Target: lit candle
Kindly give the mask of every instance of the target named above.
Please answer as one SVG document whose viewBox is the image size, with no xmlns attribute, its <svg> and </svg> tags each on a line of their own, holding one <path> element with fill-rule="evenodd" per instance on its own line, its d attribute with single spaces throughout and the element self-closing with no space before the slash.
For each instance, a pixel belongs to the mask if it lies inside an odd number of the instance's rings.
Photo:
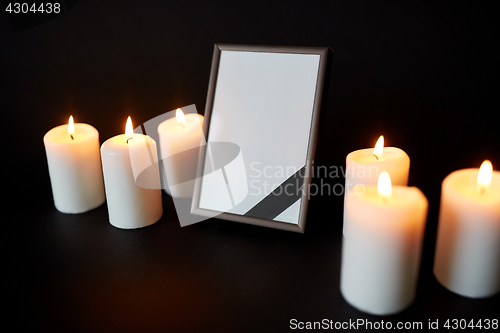
<svg viewBox="0 0 500 333">
<path fill-rule="evenodd" d="M 394 185 L 406 186 L 408 182 L 410 159 L 406 152 L 396 147 L 384 147 L 384 137 L 380 136 L 374 148 L 361 149 L 350 153 L 346 159 L 346 194 L 353 187 L 359 184 L 366 185 L 376 185 L 380 173 L 384 171 L 389 174 Z"/>
<path fill-rule="evenodd" d="M 134 175 L 134 164 L 144 164 L 145 160 L 147 165 L 155 164 L 157 160 L 156 142 L 151 137 L 133 132 L 130 116 L 127 121 L 125 134 L 118 135 L 109 139 L 102 144 L 101 151 L 106 196 L 110 223 L 117 228 L 132 229 L 151 225 L 160 219 L 163 213 L 161 197 L 160 182 L 158 169 L 149 169 L 150 173 L 148 182 L 157 184 L 148 188 L 139 187 L 136 183 L 137 175 Z"/>
<path fill-rule="evenodd" d="M 465 169 L 456 171 L 447 176 L 442 184 L 441 202 L 435 256 L 434 267 L 434 273 L 438 281 L 448 289 L 460 295 L 473 298 L 480 298 L 492 296 L 500 291 L 500 172 L 494 171 L 491 162 L 485 161 L 479 169 Z"/>
<path fill-rule="evenodd" d="M 99 149 L 99 141 L 98 132 L 93 126 L 82 123 L 75 124 L 71 115 L 68 124 L 57 126 L 46 133 L 43 139 L 46 151 L 50 179 L 55 207 L 60 211 L 66 213 L 81 213 L 95 208 L 103 204 L 105 200 L 104 188 Z"/>
<path fill-rule="evenodd" d="M 364 188 L 357 185 L 376 185 L 380 174 L 384 171 L 388 173 L 391 178 L 392 182 L 395 186 L 407 186 L 409 174 L 410 159 L 406 152 L 396 147 L 384 147 L 384 137 L 380 136 L 374 148 L 363 149 L 354 151 L 347 155 L 346 159 L 345 182 L 345 202 L 348 198 L 351 190 L 353 187 L 357 193 L 362 193 Z M 344 230 L 346 221 L 344 217 Z"/>
<path fill-rule="evenodd" d="M 415 187 L 397 186 L 392 187 L 390 175 L 382 171 L 377 186 L 371 185 L 365 187 L 365 191 L 360 195 L 352 188 L 350 199 L 346 201 L 345 212 L 345 217 L 347 221 L 343 240 L 340 289 L 347 302 L 362 311 L 379 315 L 385 315 L 399 312 L 409 306 L 415 298 L 417 280 L 421 257 L 423 239 L 428 209 L 428 201 L 421 191 Z"/>
<path fill-rule="evenodd" d="M 199 148 L 203 138 L 203 126 L 204 116 L 197 114 L 184 114 L 181 109 L 177 109 L 175 118 L 169 119 L 163 122 L 158 126 L 158 130 L 160 143 L 160 153 L 163 169 L 172 197 L 187 198 L 192 197 L 196 175 L 198 162 Z"/>
</svg>

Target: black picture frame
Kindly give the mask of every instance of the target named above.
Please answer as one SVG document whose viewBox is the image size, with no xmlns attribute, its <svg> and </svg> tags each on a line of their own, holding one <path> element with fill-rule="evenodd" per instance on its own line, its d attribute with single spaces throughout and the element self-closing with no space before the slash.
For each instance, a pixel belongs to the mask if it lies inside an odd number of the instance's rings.
<svg viewBox="0 0 500 333">
<path fill-rule="evenodd" d="M 264 52 L 269 53 L 304 54 L 320 55 L 314 99 L 312 110 L 311 125 L 307 145 L 306 164 L 302 174 L 303 180 L 303 187 L 301 191 L 301 199 L 297 224 L 282 222 L 258 216 L 242 215 L 226 212 L 220 212 L 200 207 L 201 188 L 203 180 L 205 161 L 207 154 L 207 149 L 200 149 L 200 154 L 198 164 L 197 177 L 194 189 L 191 212 L 197 215 L 208 216 L 243 223 L 290 231 L 304 233 L 305 229 L 309 195 L 309 188 L 312 178 L 312 169 L 320 124 L 320 115 L 324 113 L 324 109 L 326 105 L 327 89 L 331 68 L 333 52 L 329 47 L 306 47 L 284 46 L 243 45 L 225 44 L 215 44 L 214 48 L 204 116 L 205 118 L 203 129 L 208 144 L 212 116 L 213 112 L 215 95 L 217 88 L 217 82 L 222 51 Z"/>
</svg>

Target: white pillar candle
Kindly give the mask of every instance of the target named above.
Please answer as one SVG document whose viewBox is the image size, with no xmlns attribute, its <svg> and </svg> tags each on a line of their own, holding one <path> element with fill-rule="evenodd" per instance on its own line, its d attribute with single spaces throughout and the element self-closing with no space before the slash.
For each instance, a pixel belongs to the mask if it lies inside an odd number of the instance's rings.
<svg viewBox="0 0 500 333">
<path fill-rule="evenodd" d="M 381 172 L 385 171 L 390 175 L 393 185 L 400 186 L 407 186 L 409 174 L 410 159 L 406 152 L 396 147 L 384 147 L 384 138 L 382 135 L 378 140 L 374 148 L 361 149 L 350 153 L 346 159 L 346 172 L 345 170 L 346 184 L 345 193 L 347 194 L 351 188 L 359 184 L 366 185 L 376 185 Z"/>
<path fill-rule="evenodd" d="M 156 142 L 149 136 L 132 132 L 132 124 L 129 116 L 126 128 L 126 133 L 111 138 L 104 142 L 101 147 L 102 162 L 107 203 L 110 223 L 116 227 L 124 229 L 133 229 L 151 225 L 160 219 L 163 212 L 160 187 L 159 170 L 155 168 L 156 172 L 152 172 L 148 181 L 151 186 L 152 181 L 157 184 L 148 188 L 142 188 L 136 184 L 132 161 L 136 160 L 137 164 L 144 164 L 144 161 L 148 161 L 148 165 L 155 163 L 157 159 Z"/>
<path fill-rule="evenodd" d="M 357 194 L 353 189 L 351 198 L 346 202 L 345 217 L 347 221 L 343 240 L 340 289 L 343 296 L 348 303 L 360 310 L 371 314 L 384 315 L 396 313 L 408 307 L 413 301 L 415 297 L 425 227 L 428 207 L 428 201 L 421 191 L 414 187 L 396 186 L 392 188 L 388 174 L 384 171 L 380 176 L 379 186 L 366 186 L 363 194 Z"/>
<path fill-rule="evenodd" d="M 203 126 L 204 116 L 197 114 L 183 114 L 182 110 L 177 109 L 176 116 L 161 123 L 158 127 L 158 131 L 160 143 L 160 154 L 164 173 L 172 196 L 180 198 L 188 198 L 192 197 L 198 164 L 199 148 L 202 143 L 203 138 Z"/>
<path fill-rule="evenodd" d="M 443 182 L 434 266 L 434 274 L 439 282 L 448 289 L 460 295 L 473 298 L 480 298 L 492 296 L 500 291 L 500 172 L 492 170 L 492 166 L 489 161 L 485 161 L 480 169 L 467 169 L 455 171 L 446 177 Z"/>
<path fill-rule="evenodd" d="M 93 126 L 82 123 L 73 123 L 72 115 L 68 124 L 55 127 L 45 134 L 43 139 L 47 157 L 49 172 L 55 207 L 63 213 L 81 213 L 99 207 L 105 200 L 104 188 L 99 149 L 99 137 L 98 132 Z"/>
<path fill-rule="evenodd" d="M 362 193 L 365 188 L 357 185 L 376 185 L 380 174 L 384 171 L 388 173 L 391 178 L 392 184 L 396 186 L 407 186 L 409 175 L 410 159 L 406 152 L 396 147 L 384 147 L 384 137 L 380 136 L 374 148 L 361 149 L 350 153 L 346 158 L 345 185 L 345 201 L 347 201 L 349 196 L 350 191 L 354 188 L 357 193 Z M 344 216 L 344 235 L 346 221 Z"/>
</svg>

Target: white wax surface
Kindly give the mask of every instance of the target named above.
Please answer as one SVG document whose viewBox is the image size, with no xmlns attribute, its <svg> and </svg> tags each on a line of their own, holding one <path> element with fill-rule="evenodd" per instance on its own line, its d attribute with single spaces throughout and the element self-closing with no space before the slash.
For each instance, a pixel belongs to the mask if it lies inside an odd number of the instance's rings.
<svg viewBox="0 0 500 333">
<path fill-rule="evenodd" d="M 66 213 L 82 213 L 100 206 L 105 200 L 104 188 L 99 149 L 99 140 L 98 131 L 90 125 L 82 123 L 76 123 L 72 140 L 68 132 L 68 124 L 57 126 L 46 133 L 43 139 L 45 146 L 51 183 L 55 207 L 60 211 Z"/>
<path fill-rule="evenodd" d="M 160 154 L 164 171 L 170 191 L 171 196 L 185 198 L 192 197 L 197 170 L 199 150 L 198 149 L 203 142 L 203 126 L 204 116 L 197 114 L 185 114 L 185 122 L 184 126 L 178 123 L 175 117 L 169 119 L 161 123 L 158 127 L 158 131 L 160 143 Z"/>
<path fill-rule="evenodd" d="M 378 160 L 373 154 L 373 148 L 362 149 L 352 152 L 346 157 L 345 192 L 345 203 L 349 198 L 349 194 L 352 188 L 361 194 L 364 188 L 356 185 L 376 185 L 380 174 L 384 171 L 388 173 L 391 179 L 392 185 L 399 186 L 407 186 L 409 174 L 410 159 L 406 152 L 396 147 L 384 147 L 382 156 Z M 344 235 L 346 221 L 344 216 Z"/>
<path fill-rule="evenodd" d="M 500 291 L 500 172 L 494 171 L 491 185 L 484 193 L 480 193 L 477 188 L 478 169 L 464 169 L 452 173 L 446 177 L 442 184 L 442 191 L 434 267 L 434 273 L 438 281 L 448 289 L 460 295 L 473 298 L 479 298 L 492 296 Z"/>
<path fill-rule="evenodd" d="M 126 229 L 133 229 L 151 225 L 160 219 L 162 215 L 161 187 L 158 169 L 150 169 L 155 170 L 149 177 L 148 183 L 150 188 L 142 188 L 136 184 L 130 156 L 145 159 L 153 158 L 151 165 L 157 160 L 156 143 L 153 139 L 145 135 L 134 133 L 133 138 L 126 143 L 125 135 L 118 135 L 105 141 L 101 147 L 101 152 L 106 195 L 110 223 L 116 227 Z M 151 186 L 152 181 L 156 182 L 157 186 Z M 144 145 L 145 140 L 147 140 L 148 145 Z"/>
<path fill-rule="evenodd" d="M 378 161 L 373 154 L 373 148 L 357 150 L 349 154 L 346 159 L 346 184 L 357 185 L 357 184 L 372 185 L 376 185 L 378 180 L 378 176 L 384 171 L 388 172 L 393 185 L 399 185 L 406 186 L 408 181 L 410 162 L 409 156 L 401 149 L 394 147 L 384 147 L 382 155 Z M 351 189 L 349 188 L 347 192 Z"/>
<path fill-rule="evenodd" d="M 345 210 L 346 226 L 343 240 L 340 289 L 345 300 L 358 309 L 372 314 L 385 315 L 400 312 L 413 302 L 415 295 L 428 207 L 427 199 L 420 190 L 414 187 L 394 186 L 391 199 L 385 202 L 378 194 L 376 186 L 366 186 L 364 194 L 358 195 L 354 193 L 346 203 Z"/>
</svg>

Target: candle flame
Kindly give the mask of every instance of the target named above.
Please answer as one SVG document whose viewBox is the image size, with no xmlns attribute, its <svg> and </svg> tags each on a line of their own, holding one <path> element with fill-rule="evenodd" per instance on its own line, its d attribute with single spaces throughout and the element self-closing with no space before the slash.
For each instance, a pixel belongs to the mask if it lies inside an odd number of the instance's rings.
<svg viewBox="0 0 500 333">
<path fill-rule="evenodd" d="M 377 142 L 373 151 L 373 155 L 377 158 L 377 160 L 381 158 L 383 153 L 384 143 L 384 138 L 382 134 L 377 141 Z"/>
<path fill-rule="evenodd" d="M 378 182 L 377 187 L 379 195 L 384 199 L 388 199 L 391 197 L 392 193 L 392 186 L 391 179 L 388 173 L 384 171 L 380 175 L 378 179 Z"/>
<path fill-rule="evenodd" d="M 127 142 L 128 144 L 128 140 L 132 138 L 133 136 L 133 128 L 132 123 L 130 115 L 127 119 L 125 130 L 125 139 Z"/>
<path fill-rule="evenodd" d="M 68 123 L 68 133 L 73 140 L 74 130 L 74 122 L 73 117 L 74 116 L 70 115 Z"/>
<path fill-rule="evenodd" d="M 183 112 L 180 108 L 177 108 L 176 111 L 176 117 L 177 121 L 180 125 L 184 127 L 185 123 L 185 116 Z"/>
<path fill-rule="evenodd" d="M 485 192 L 490 185 L 492 180 L 493 170 L 492 164 L 489 160 L 485 160 L 482 164 L 479 170 L 478 175 L 477 181 L 478 187 L 478 191 L 481 193 Z"/>
</svg>

